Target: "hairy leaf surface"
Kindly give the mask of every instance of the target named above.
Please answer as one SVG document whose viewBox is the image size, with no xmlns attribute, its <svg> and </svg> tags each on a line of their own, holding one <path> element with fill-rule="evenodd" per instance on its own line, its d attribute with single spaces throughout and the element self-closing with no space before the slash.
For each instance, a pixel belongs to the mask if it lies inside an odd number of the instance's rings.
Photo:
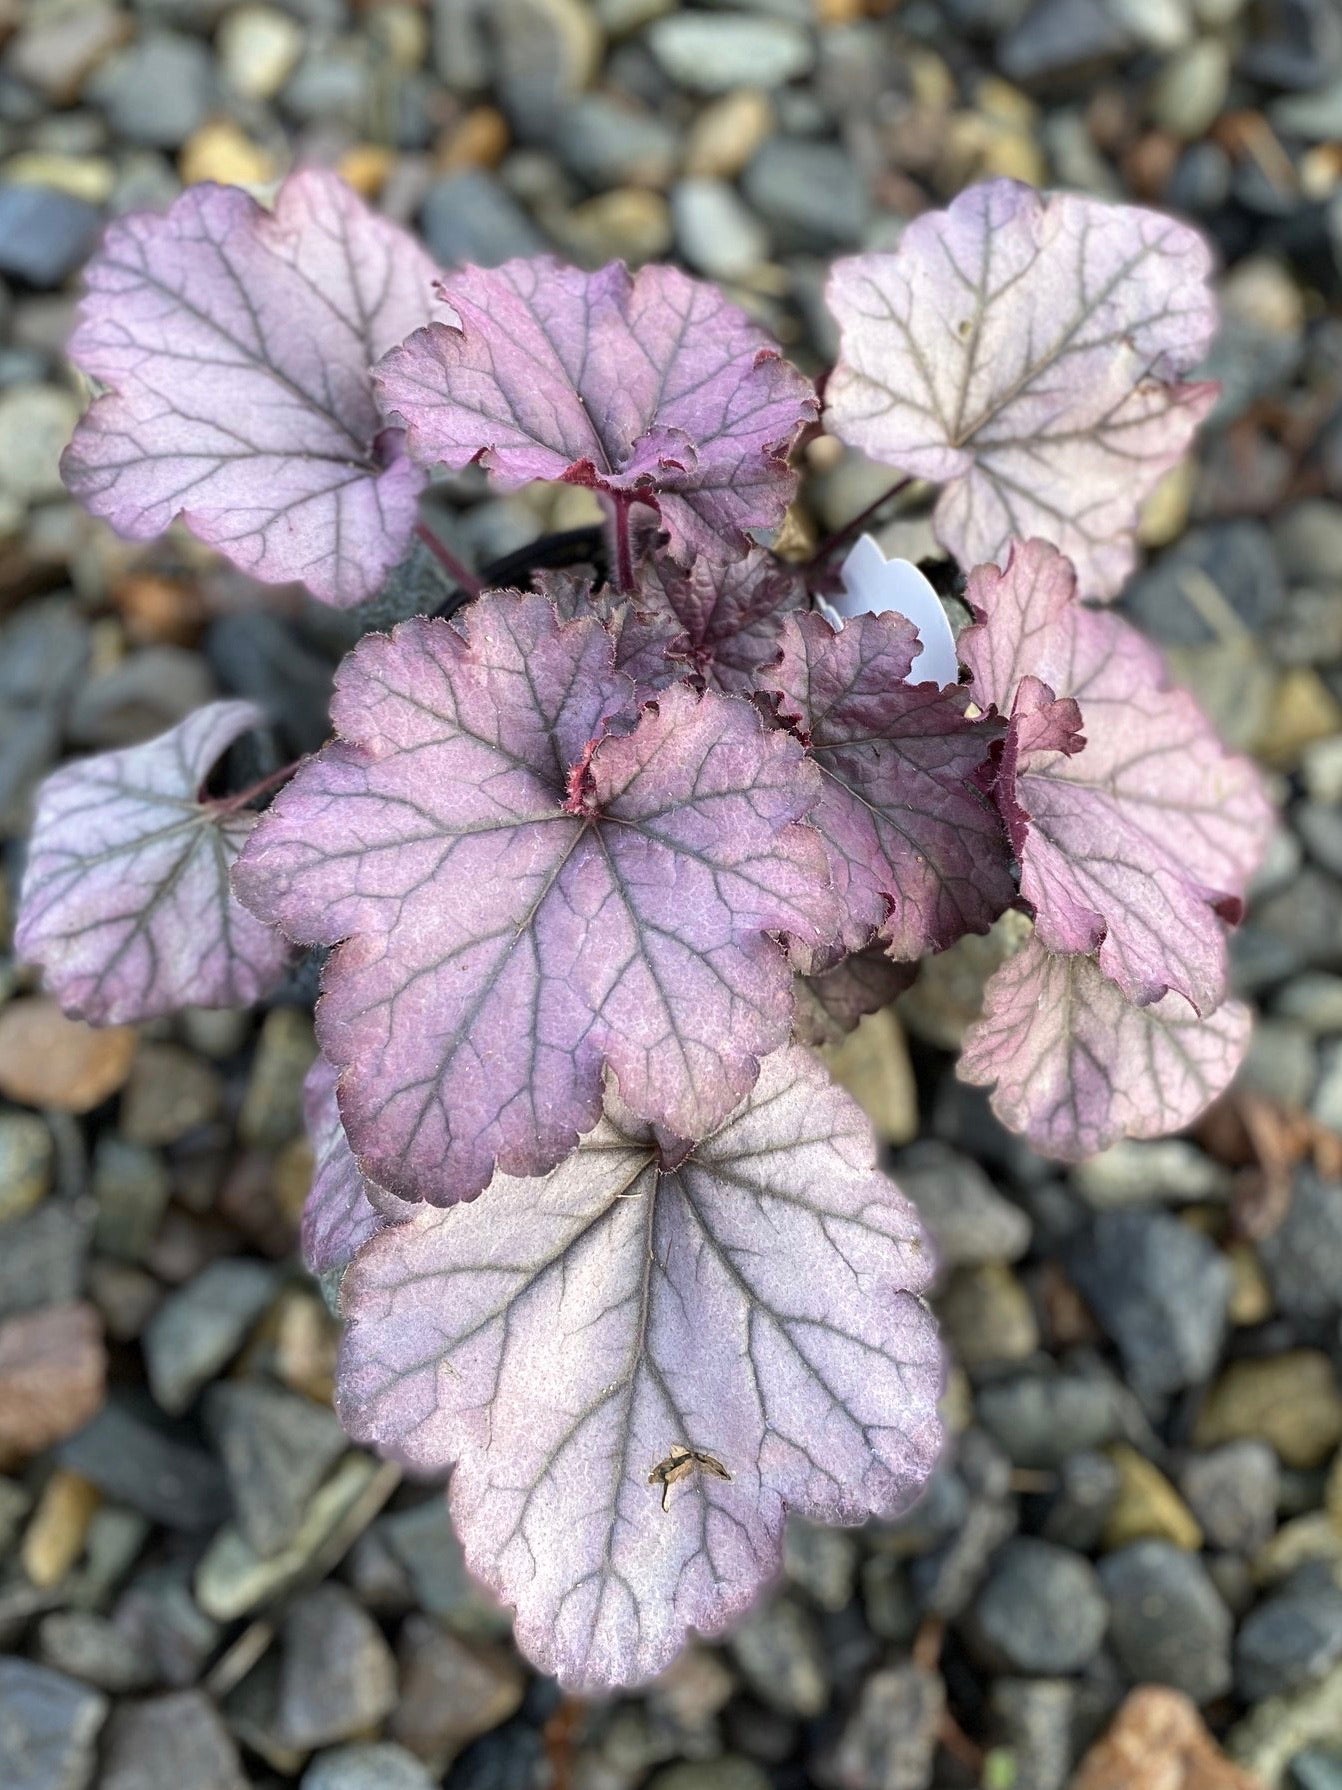
<svg viewBox="0 0 1342 1790">
<path fill-rule="evenodd" d="M 818 614 L 791 617 L 783 628 L 781 661 L 762 676 L 763 684 L 782 693 L 781 715 L 796 725 L 823 777 L 823 795 L 811 818 L 824 836 L 834 882 L 844 907 L 843 946 L 852 951 L 867 945 L 876 929 L 894 957 L 908 961 L 949 945 L 966 932 L 985 932 L 1015 897 L 1008 849 L 999 817 L 978 786 L 1002 729 L 996 721 L 970 721 L 959 689 L 904 682 L 921 647 L 915 625 L 900 614 L 855 615 L 838 633 Z"/>
<path fill-rule="evenodd" d="M 189 188 L 164 215 L 134 214 L 114 223 L 86 273 L 88 292 L 69 351 L 76 364 L 112 389 L 90 407 L 62 461 L 67 486 L 96 514 L 133 540 L 154 537 L 177 519 L 251 575 L 266 582 L 302 581 L 319 599 L 343 607 L 370 599 L 407 550 L 425 475 L 405 457 L 397 432 L 384 430 L 371 387 L 370 367 L 389 347 L 439 312 L 431 297 L 435 266 L 411 236 L 373 213 L 334 174 L 310 169 L 285 180 L 271 214 L 240 189 L 204 184 Z"/>
<path fill-rule="evenodd" d="M 1090 957 L 1054 955 L 1035 938 L 995 971 L 987 985 L 984 1014 L 966 1032 L 958 1067 L 961 1078 L 975 1085 L 996 1086 L 991 1105 L 1003 1123 L 1024 1134 L 1040 1152 L 1069 1160 L 1084 1159 L 1123 1137 L 1152 1138 L 1183 1129 L 1228 1086 L 1246 1051 L 1250 1029 L 1249 1011 L 1241 1003 L 1227 1000 L 1208 1018 L 1200 1020 L 1182 996 L 1171 993 L 1149 1006 L 1133 1006 Z"/>
<path fill-rule="evenodd" d="M 1014 716 L 997 786 L 1021 866 L 1021 892 L 1034 906 L 1040 943 L 1052 951 L 1098 953 L 1100 969 L 1133 1000 L 1145 1004 L 1174 989 L 1202 1013 L 1212 1012 L 1226 992 L 1225 921 L 1238 919 L 1246 884 L 1266 849 L 1273 818 L 1259 775 L 1248 762 L 1226 751 L 1190 695 L 1172 687 L 1160 653 L 1118 616 L 1077 604 L 1072 567 L 1046 543 L 1015 544 L 1005 571 L 983 566 L 970 575 L 967 596 L 979 622 L 960 637 L 960 654 L 973 673 L 975 700 Z"/>
<path fill-rule="evenodd" d="M 235 873 L 240 894 L 256 912 L 306 943 L 346 941 L 328 962 L 317 1020 L 322 1049 L 340 1071 L 340 1108 L 360 1166 L 372 1181 L 401 1196 L 447 1203 L 479 1193 L 497 1165 L 512 1173 L 544 1173 L 600 1118 L 603 1067 L 610 1065 L 632 1110 L 681 1137 L 704 1136 L 752 1086 L 761 1055 L 785 1042 L 792 1020 L 791 973 L 773 932 L 819 946 L 832 938 L 838 921 L 819 836 L 800 821 L 817 799 L 819 779 L 792 738 L 767 731 L 749 703 L 674 685 L 636 720 L 629 680 L 613 669 L 611 640 L 597 619 L 562 623 L 542 596 L 486 595 L 465 611 L 461 628 L 424 619 L 363 640 L 339 671 L 332 714 L 340 739 L 306 764 L 268 812 Z"/>
<path fill-rule="evenodd" d="M 841 327 L 840 359 L 826 389 L 827 425 L 842 440 L 914 476 L 946 483 L 934 516 L 939 539 L 966 566 L 1000 559 L 1011 538 L 1045 537 L 1073 558 L 1085 596 L 1113 596 L 1132 568 L 1138 506 L 1164 472 L 1179 460 L 1215 398 L 1216 387 L 1184 379 L 1208 351 L 1216 325 L 1209 248 L 1193 230 L 1157 213 L 1066 194 L 1045 196 L 1011 180 L 994 180 L 963 193 L 946 211 L 927 214 L 907 226 L 894 253 L 870 253 L 839 262 L 832 273 L 827 300 Z"/>
<path fill-rule="evenodd" d="M 745 530 L 778 525 L 796 483 L 786 457 L 802 425 L 817 415 L 810 382 L 782 359 L 764 333 L 715 289 L 671 267 L 646 267 L 634 276 L 619 262 L 591 274 L 539 257 L 490 270 L 467 268 L 446 278 L 441 289 L 460 324 L 433 323 L 386 356 L 376 374 L 386 414 L 407 426 L 409 451 L 419 464 L 460 468 L 479 459 L 506 489 L 537 479 L 564 481 L 647 502 L 657 509 L 676 558 L 735 558 L 751 546 Z"/>
<path fill-rule="evenodd" d="M 516 1639 L 533 1660 L 577 1692 L 646 1680 L 669 1663 L 691 1629 L 715 1633 L 743 1611 L 779 1565 L 785 1511 L 845 1524 L 902 1510 L 923 1485 L 940 1448 L 940 1364 L 934 1326 L 921 1298 L 933 1265 L 913 1208 L 880 1172 L 868 1121 L 809 1053 L 795 1047 L 766 1059 L 754 1093 L 721 1129 L 669 1167 L 651 1142 L 606 1121 L 545 1181 L 496 1179 L 480 1202 L 446 1212 L 426 1211 L 372 1239 L 351 1266 L 342 1289 L 348 1327 L 339 1371 L 341 1417 L 353 1435 L 431 1473 L 453 1466 L 450 1503 L 470 1568 L 517 1608 Z M 675 1467 L 677 1448 L 707 1454 L 713 1466 Z"/>
<path fill-rule="evenodd" d="M 313 1179 L 302 1214 L 301 1241 L 304 1262 L 314 1275 L 344 1267 L 363 1244 L 388 1222 L 401 1221 L 418 1208 L 372 1185 L 360 1172 L 345 1134 L 337 1104 L 337 1072 L 319 1052 L 305 1080 L 303 1092 L 304 1118 L 314 1157 Z"/>
<path fill-rule="evenodd" d="M 261 711 L 247 702 L 216 702 L 196 711 L 178 726 L 150 742 L 72 763 L 51 776 L 40 790 L 14 942 L 20 956 L 43 967 L 46 983 L 66 1011 L 99 1024 L 122 1024 L 154 1018 L 187 1006 L 243 1006 L 260 998 L 280 980 L 291 954 L 285 938 L 236 903 L 229 885 L 230 866 L 259 818 L 254 812 L 199 798 L 206 777 L 232 741 L 265 719 Z"/>
<path fill-rule="evenodd" d="M 836 1043 L 853 1030 L 862 1018 L 887 1006 L 912 985 L 917 973 L 917 965 L 892 961 L 878 945 L 844 956 L 835 966 L 816 974 L 800 977 L 797 984 L 797 1016 L 793 1031 L 800 1041 L 816 1046 Z"/>
</svg>

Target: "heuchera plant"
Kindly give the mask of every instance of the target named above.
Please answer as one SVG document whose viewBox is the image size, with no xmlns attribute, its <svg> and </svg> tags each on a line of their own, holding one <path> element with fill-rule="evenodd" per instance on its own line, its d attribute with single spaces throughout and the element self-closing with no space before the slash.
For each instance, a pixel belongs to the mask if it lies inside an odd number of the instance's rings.
<svg viewBox="0 0 1342 1790">
<path fill-rule="evenodd" d="M 922 958 L 1015 912 L 1022 943 L 992 976 L 960 1064 L 1008 1125 L 1060 1158 L 1183 1126 L 1227 1084 L 1246 1046 L 1247 1014 L 1227 997 L 1226 939 L 1271 825 L 1253 769 L 1224 752 L 1152 647 L 1103 607 L 1132 567 L 1138 504 L 1185 449 L 1214 392 L 1187 379 L 1214 333 L 1207 250 L 1193 232 L 1156 214 L 994 182 L 907 226 L 897 249 L 840 262 L 829 291 L 843 346 L 826 385 L 825 428 L 904 475 L 941 484 L 934 526 L 967 577 L 959 682 L 910 682 L 924 640 L 903 613 L 863 613 L 836 628 L 827 558 L 789 565 L 768 544 L 797 488 L 789 456 L 821 415 L 815 388 L 716 290 L 667 267 L 585 273 L 543 260 L 445 272 L 328 174 L 298 174 L 267 211 L 237 190 L 192 188 L 164 216 L 123 219 L 93 264 L 72 357 L 101 387 L 64 460 L 69 487 L 121 532 L 142 539 L 178 520 L 249 573 L 351 608 L 377 597 L 418 536 L 444 560 L 443 609 L 361 637 L 337 674 L 329 745 L 257 786 L 213 794 L 215 761 L 263 716 L 247 703 L 216 702 L 158 740 L 62 769 L 40 796 L 16 940 L 68 1011 L 105 1024 L 264 998 L 301 945 L 326 950 L 307 1100 L 317 1167 L 302 1230 L 308 1265 L 332 1278 L 346 1319 L 338 1403 L 350 1433 L 430 1475 L 446 1475 L 469 1565 L 516 1608 L 519 1644 L 579 1690 L 623 1685 L 664 1668 L 689 1632 L 721 1629 L 777 1567 L 786 1512 L 842 1523 L 899 1512 L 922 1488 L 939 1449 L 940 1354 L 924 1299 L 933 1264 L 913 1209 L 879 1168 L 870 1126 L 812 1053 L 907 988 Z M 503 488 L 556 479 L 598 492 L 609 517 L 603 569 L 536 574 L 531 590 L 482 590 L 417 518 L 431 474 L 475 463 Z"/>
</svg>

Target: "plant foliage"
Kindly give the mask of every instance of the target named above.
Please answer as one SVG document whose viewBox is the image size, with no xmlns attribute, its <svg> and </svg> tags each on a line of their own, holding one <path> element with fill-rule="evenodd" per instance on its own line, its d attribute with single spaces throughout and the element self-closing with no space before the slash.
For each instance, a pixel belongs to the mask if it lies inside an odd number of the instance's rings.
<svg viewBox="0 0 1342 1790">
<path fill-rule="evenodd" d="M 1188 379 L 1215 323 L 1201 239 L 1156 214 L 992 182 L 908 226 L 895 251 L 842 262 L 830 286 L 843 349 L 826 387 L 829 431 L 941 489 L 936 526 L 965 573 L 973 619 L 954 651 L 930 586 L 862 543 L 862 610 L 906 589 L 914 615 L 827 611 L 828 567 L 786 564 L 768 544 L 797 488 L 790 455 L 821 409 L 813 386 L 716 290 L 671 269 L 579 271 L 544 260 L 445 271 L 326 173 L 286 181 L 271 213 L 230 189 L 193 188 L 163 216 L 122 219 L 95 260 L 72 355 L 102 385 L 65 458 L 70 488 L 122 532 L 143 539 L 177 518 L 262 581 L 301 580 L 320 601 L 377 613 L 434 472 L 478 463 L 500 488 L 559 479 L 598 492 L 608 517 L 608 568 L 549 573 L 361 638 L 338 672 L 326 747 L 255 788 L 212 794 L 225 748 L 264 717 L 248 704 L 215 703 L 160 739 L 69 767 L 48 782 L 38 807 L 16 941 L 69 1010 L 106 1023 L 264 998 L 297 945 L 327 947 L 307 1105 L 316 1163 L 302 1234 L 308 1266 L 338 1281 L 346 1331 L 338 1400 L 350 1433 L 427 1472 L 446 1475 L 469 1563 L 516 1607 L 518 1640 L 537 1662 L 586 1691 L 658 1672 L 692 1630 L 720 1630 L 775 1569 L 787 1510 L 841 1523 L 901 1510 L 923 1485 L 939 1447 L 940 1356 L 924 1301 L 932 1260 L 913 1210 L 879 1169 L 870 1126 L 812 1054 L 907 989 L 922 958 L 1013 913 L 1026 942 L 992 977 L 960 1067 L 1038 1149 L 1066 1158 L 1184 1125 L 1226 1085 L 1246 1047 L 1247 1013 L 1227 998 L 1226 939 L 1271 826 L 1256 773 L 1224 750 L 1147 641 L 1086 598 L 1114 596 L 1132 563 L 1137 502 L 1183 451 L 1214 393 Z"/>
</svg>

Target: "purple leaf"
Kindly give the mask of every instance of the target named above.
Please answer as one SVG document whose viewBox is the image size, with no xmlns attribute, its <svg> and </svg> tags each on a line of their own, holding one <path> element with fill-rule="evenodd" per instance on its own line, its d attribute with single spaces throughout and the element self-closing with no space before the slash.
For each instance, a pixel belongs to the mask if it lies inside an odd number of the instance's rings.
<svg viewBox="0 0 1342 1790">
<path fill-rule="evenodd" d="M 633 277 L 619 262 L 590 274 L 544 259 L 512 261 L 492 271 L 469 267 L 447 278 L 441 289 L 461 324 L 433 323 L 386 356 L 376 373 L 385 412 L 408 428 L 408 450 L 420 465 L 459 468 L 479 459 L 506 489 L 538 479 L 575 483 L 656 507 L 676 558 L 735 558 L 750 547 L 744 530 L 778 525 L 796 484 L 786 458 L 802 426 L 818 413 L 813 389 L 748 318 L 713 288 L 669 267 L 646 267 Z"/>
<path fill-rule="evenodd" d="M 40 790 L 15 936 L 17 954 L 43 968 L 47 985 L 67 1012 L 98 1024 L 124 1024 L 162 1016 L 186 1005 L 213 1007 L 244 1006 L 260 998 L 280 981 L 291 954 L 284 939 L 236 903 L 229 887 L 229 868 L 259 818 L 253 811 L 199 798 L 206 776 L 231 743 L 265 717 L 247 702 L 217 702 L 198 710 L 170 732 L 143 744 L 75 762 L 51 776 Z"/>
<path fill-rule="evenodd" d="M 435 315 L 432 261 L 408 234 L 373 213 L 334 175 L 314 169 L 291 176 L 280 189 L 272 215 L 241 190 L 206 184 L 188 189 L 164 215 L 136 214 L 115 222 L 87 272 L 88 293 L 69 352 L 76 365 L 111 388 L 88 411 L 62 461 L 66 484 L 87 507 L 132 540 L 158 535 L 178 517 L 202 540 L 262 582 L 303 581 L 319 599 L 343 607 L 371 598 L 407 549 L 425 479 L 380 420 L 370 381 L 370 365 L 394 343 Z"/>
<path fill-rule="evenodd" d="M 1048 544 L 1035 541 L 1014 546 L 1005 572 L 983 566 L 970 575 L 967 598 L 980 622 L 960 636 L 960 654 L 973 673 L 975 700 L 1014 716 L 996 787 L 1021 866 L 1021 893 L 1034 907 L 1040 943 L 1051 951 L 1098 953 L 1100 969 L 1132 1000 L 1146 1004 L 1173 988 L 1205 1015 L 1216 1008 L 1225 993 L 1227 958 L 1223 921 L 1238 919 L 1244 890 L 1271 836 L 1272 811 L 1258 774 L 1248 762 L 1225 751 L 1190 695 L 1171 686 L 1160 653 L 1118 616 L 1078 605 L 1072 569 Z"/>
<path fill-rule="evenodd" d="M 352 1434 L 434 1474 L 454 1465 L 450 1498 L 469 1567 L 517 1609 L 516 1639 L 535 1663 L 581 1693 L 648 1679 L 670 1662 L 691 1628 L 714 1634 L 742 1613 L 779 1564 L 785 1512 L 842 1524 L 903 1510 L 922 1487 L 938 1454 L 941 1370 L 935 1328 L 922 1299 L 933 1263 L 912 1207 L 878 1169 L 868 1121 L 808 1052 L 794 1047 L 765 1061 L 754 1094 L 718 1133 L 665 1165 L 653 1144 L 605 1122 L 545 1181 L 496 1179 L 483 1201 L 446 1212 L 425 1211 L 377 1236 L 352 1263 L 342 1290 L 349 1321 L 339 1371 L 341 1417 Z M 708 1457 L 687 1466 L 677 1449 Z"/>
<path fill-rule="evenodd" d="M 782 694 L 781 716 L 795 723 L 823 777 L 823 795 L 811 818 L 823 835 L 844 914 L 842 944 L 851 951 L 865 946 L 877 929 L 893 957 L 909 960 L 948 945 L 967 932 L 985 932 L 1016 896 L 1002 823 L 975 782 L 985 777 L 990 749 L 1002 736 L 998 723 L 965 718 L 966 697 L 958 689 L 903 682 L 920 647 L 917 630 L 906 617 L 888 613 L 854 616 L 838 633 L 818 614 L 790 617 L 784 628 L 781 661 L 761 681 Z"/>
<path fill-rule="evenodd" d="M 445 1203 L 475 1195 L 498 1165 L 511 1173 L 545 1173 L 600 1116 L 603 1067 L 610 1065 L 632 1110 L 681 1137 L 701 1136 L 721 1122 L 753 1084 L 760 1056 L 786 1041 L 794 1012 L 788 963 L 769 933 L 786 933 L 819 948 L 838 924 L 819 837 L 799 820 L 817 800 L 819 778 L 793 739 L 768 731 L 747 702 L 673 686 L 621 736 L 635 716 L 628 680 L 611 668 L 612 644 L 597 619 L 561 624 L 545 597 L 491 594 L 470 606 L 461 627 L 423 619 L 363 640 L 339 671 L 332 715 L 341 738 L 304 766 L 270 810 L 236 870 L 236 888 L 253 910 L 307 943 L 347 941 L 328 963 L 317 1023 L 323 1050 L 341 1071 L 339 1104 L 363 1172 L 394 1194 Z"/>
<path fill-rule="evenodd" d="M 682 638 L 682 631 L 674 615 L 663 608 L 660 612 L 636 598 L 619 596 L 608 585 L 596 591 L 592 572 L 565 571 L 536 574 L 536 588 L 552 602 L 561 620 L 579 620 L 593 616 L 599 618 L 613 642 L 615 667 L 632 681 L 637 699 L 641 702 L 655 696 L 658 691 L 688 675 L 688 666 L 667 656 L 671 647 Z"/>
<path fill-rule="evenodd" d="M 1085 596 L 1115 595 L 1132 567 L 1138 506 L 1164 472 L 1179 460 L 1216 397 L 1215 385 L 1184 382 L 1211 344 L 1216 324 L 1209 249 L 1196 232 L 1156 213 L 1067 194 L 1042 195 L 1011 180 L 994 180 L 963 193 L 946 211 L 924 215 L 906 227 L 895 252 L 865 254 L 836 264 L 827 297 L 841 328 L 841 352 L 826 391 L 827 427 L 841 439 L 915 477 L 945 483 L 934 518 L 941 543 L 966 566 L 1000 559 L 1011 537 L 1044 536 L 1073 558 Z"/>
<path fill-rule="evenodd" d="M 685 573 L 663 559 L 653 559 L 642 569 L 636 602 L 653 616 L 667 618 L 676 624 L 666 650 L 706 686 L 732 694 L 750 694 L 759 686 L 761 669 L 777 659 L 785 617 L 807 609 L 806 584 L 801 572 L 763 549 L 755 549 L 745 558 L 726 566 L 700 558 Z"/>
<path fill-rule="evenodd" d="M 854 1029 L 862 1018 L 885 1007 L 911 986 L 917 974 L 917 965 L 892 961 L 880 947 L 872 947 L 844 956 L 836 965 L 819 973 L 797 979 L 797 1016 L 793 1033 L 802 1042 L 817 1046 L 836 1043 Z"/>
<path fill-rule="evenodd" d="M 1247 1008 L 1229 1000 L 1207 1019 L 1199 1019 L 1181 996 L 1171 993 L 1149 1006 L 1133 1006 L 1089 957 L 1053 955 L 1034 938 L 994 973 L 987 985 L 984 1014 L 965 1035 L 958 1071 L 962 1079 L 976 1085 L 997 1085 L 991 1103 L 999 1118 L 1045 1154 L 1073 1161 L 1094 1154 L 1122 1137 L 1152 1138 L 1183 1129 L 1227 1087 L 1246 1051 L 1251 1024 Z"/>
<path fill-rule="evenodd" d="M 344 1268 L 362 1245 L 388 1222 L 400 1222 L 418 1209 L 368 1182 L 358 1168 L 341 1123 L 337 1099 L 337 1075 L 333 1067 L 318 1053 L 305 1080 L 303 1092 L 304 1116 L 314 1156 L 313 1180 L 303 1208 L 301 1238 L 304 1261 L 313 1275 Z"/>
</svg>

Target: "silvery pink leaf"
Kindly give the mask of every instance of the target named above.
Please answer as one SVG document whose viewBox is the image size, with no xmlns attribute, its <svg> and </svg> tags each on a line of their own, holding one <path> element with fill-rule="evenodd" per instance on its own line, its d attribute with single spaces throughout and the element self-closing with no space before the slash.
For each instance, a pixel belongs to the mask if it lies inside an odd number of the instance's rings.
<svg viewBox="0 0 1342 1790">
<path fill-rule="evenodd" d="M 836 264 L 827 297 L 841 328 L 840 359 L 826 389 L 827 427 L 845 441 L 909 474 L 945 484 L 934 518 L 940 541 L 966 566 L 1000 559 L 1010 538 L 1045 537 L 1073 558 L 1085 596 L 1112 597 L 1132 569 L 1138 507 L 1163 473 L 1180 459 L 1215 398 L 1215 386 L 1185 381 L 1211 344 L 1216 325 L 1209 248 L 1193 230 L 1157 213 L 1068 194 L 1043 195 L 1010 180 L 994 180 L 966 191 L 945 211 L 926 214 L 907 226 L 894 253 L 868 253 Z"/>
<path fill-rule="evenodd" d="M 753 1084 L 760 1056 L 786 1041 L 792 1019 L 791 973 L 773 932 L 820 946 L 838 926 L 822 844 L 802 818 L 817 799 L 819 778 L 792 738 L 767 731 L 749 703 L 674 685 L 636 720 L 629 680 L 612 668 L 612 643 L 597 619 L 561 623 L 545 597 L 489 594 L 468 607 L 460 626 L 419 619 L 362 641 L 339 670 L 332 714 L 340 739 L 304 765 L 264 818 L 234 876 L 251 909 L 306 943 L 343 943 L 327 964 L 318 1016 L 319 1042 L 340 1073 L 340 1111 L 363 1172 L 394 1194 L 446 1204 L 478 1193 L 498 1165 L 511 1173 L 545 1173 L 600 1116 L 603 1069 L 610 1066 L 631 1109 L 680 1137 L 699 1137 L 719 1123 Z"/>
<path fill-rule="evenodd" d="M 1173 992 L 1148 1006 L 1133 1006 L 1090 957 L 1054 955 L 1035 938 L 994 972 L 987 985 L 984 1014 L 966 1032 L 957 1073 L 969 1083 L 995 1087 L 991 1105 L 1004 1124 L 1025 1135 L 1038 1151 L 1070 1161 L 1092 1155 L 1123 1137 L 1152 1138 L 1183 1129 L 1228 1086 L 1245 1053 L 1251 1027 L 1247 1008 L 1229 1000 L 1204 1020 Z"/>
<path fill-rule="evenodd" d="M 781 662 L 764 675 L 765 686 L 781 692 L 780 715 L 796 725 L 823 777 L 823 795 L 811 818 L 824 838 L 844 915 L 842 942 L 849 951 L 864 947 L 877 929 L 892 955 L 906 961 L 945 947 L 968 931 L 985 932 L 1016 896 L 1001 822 L 979 787 L 1001 730 L 996 720 L 969 721 L 964 696 L 958 689 L 904 683 L 920 642 L 912 622 L 890 613 L 854 616 L 837 634 L 820 615 L 790 617 L 784 626 Z"/>
<path fill-rule="evenodd" d="M 164 215 L 134 214 L 114 223 L 86 273 L 88 290 L 69 352 L 76 365 L 112 389 L 92 404 L 64 457 L 63 474 L 71 492 L 124 536 L 145 540 L 179 520 L 249 574 L 265 582 L 302 581 L 319 599 L 343 607 L 371 598 L 407 549 L 425 476 L 404 456 L 397 433 L 384 431 L 369 379 L 372 361 L 440 310 L 432 301 L 433 262 L 407 233 L 372 213 L 334 174 L 309 169 L 282 185 L 272 214 L 239 189 L 205 184 L 187 189 Z"/>
<path fill-rule="evenodd" d="M 797 433 L 818 411 L 812 386 L 781 357 L 764 333 L 715 289 L 671 267 L 646 267 L 634 276 L 619 262 L 591 274 L 543 258 L 509 262 L 494 270 L 467 268 L 446 278 L 442 290 L 460 324 L 433 323 L 386 356 L 376 373 L 385 413 L 407 427 L 410 454 L 420 465 L 459 468 L 479 459 L 506 489 L 537 479 L 565 481 L 653 504 L 677 559 L 737 557 L 751 545 L 744 531 L 778 525 L 795 485 L 786 460 Z"/>
<path fill-rule="evenodd" d="M 374 1238 L 349 1267 L 342 1294 L 348 1324 L 338 1376 L 341 1417 L 352 1435 L 433 1474 L 453 1466 L 450 1501 L 469 1567 L 517 1610 L 516 1639 L 533 1661 L 575 1692 L 599 1691 L 649 1678 L 670 1662 L 691 1629 L 714 1634 L 743 1612 L 779 1565 L 785 1512 L 842 1524 L 901 1511 L 923 1486 L 941 1446 L 939 1345 L 923 1298 L 933 1262 L 911 1205 L 878 1169 L 869 1123 L 808 1052 L 794 1047 L 766 1059 L 754 1093 L 715 1135 L 668 1162 L 646 1137 L 626 1135 L 607 1119 L 544 1181 L 497 1178 L 475 1205 L 420 1213 Z"/>
<path fill-rule="evenodd" d="M 817 1046 L 835 1043 L 852 1031 L 862 1018 L 890 1004 L 914 982 L 918 965 L 892 961 L 878 945 L 847 955 L 829 969 L 797 979 L 797 1014 L 793 1033 L 801 1042 Z"/>
<path fill-rule="evenodd" d="M 666 650 L 706 686 L 732 694 L 749 694 L 758 687 L 760 670 L 778 657 L 784 619 L 807 608 L 806 584 L 800 571 L 757 548 L 744 558 L 726 566 L 700 557 L 685 573 L 664 559 L 653 559 L 642 568 L 635 601 L 654 618 L 670 618 L 677 625 Z"/>
<path fill-rule="evenodd" d="M 98 1024 L 130 1023 L 164 1015 L 186 1006 L 247 1006 L 278 984 L 291 955 L 284 938 L 236 903 L 229 887 L 229 868 L 258 819 L 256 813 L 199 796 L 207 775 L 231 743 L 265 717 L 247 702 L 216 702 L 196 711 L 177 727 L 149 742 L 72 763 L 51 776 L 40 789 L 14 944 L 19 956 L 42 967 L 47 985 L 66 1011 Z"/>
<path fill-rule="evenodd" d="M 418 1209 L 369 1183 L 359 1170 L 341 1123 L 336 1093 L 337 1075 L 333 1067 L 318 1053 L 305 1080 L 303 1092 L 304 1118 L 314 1157 L 313 1179 L 302 1214 L 301 1240 L 304 1261 L 313 1275 L 344 1267 L 363 1244 L 388 1222 L 400 1221 Z"/>
<path fill-rule="evenodd" d="M 1051 951 L 1098 953 L 1100 969 L 1132 1000 L 1145 1004 L 1174 989 L 1205 1014 L 1217 1007 L 1226 989 L 1225 920 L 1237 920 L 1246 884 L 1266 849 L 1273 817 L 1260 777 L 1248 762 L 1226 751 L 1189 694 L 1172 687 L 1160 653 L 1118 616 L 1079 605 L 1071 567 L 1050 545 L 1038 541 L 1014 545 L 1005 572 L 983 566 L 970 575 L 967 597 L 979 621 L 960 637 L 960 655 L 973 672 L 975 701 L 1014 714 L 997 784 L 1021 867 L 1021 894 L 1033 905 L 1040 943 Z"/>
</svg>

